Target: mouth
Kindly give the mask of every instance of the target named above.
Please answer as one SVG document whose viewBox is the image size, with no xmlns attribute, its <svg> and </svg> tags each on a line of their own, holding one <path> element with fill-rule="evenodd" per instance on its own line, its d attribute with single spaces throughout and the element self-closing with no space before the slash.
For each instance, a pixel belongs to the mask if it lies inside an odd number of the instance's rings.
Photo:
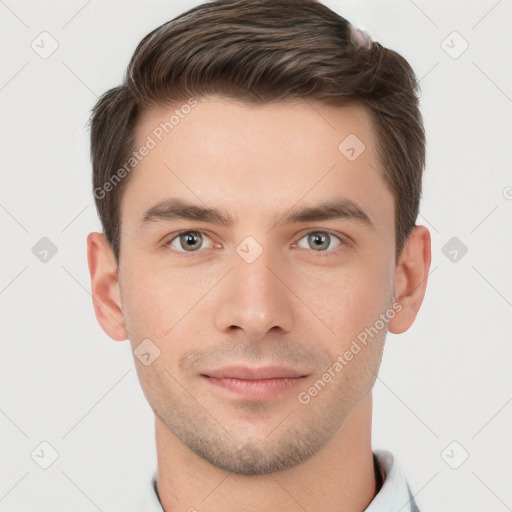
<svg viewBox="0 0 512 512">
<path fill-rule="evenodd" d="M 259 400 L 272 398 L 299 386 L 308 375 L 306 372 L 290 368 L 272 366 L 257 368 L 252 368 L 240 366 L 232 366 L 201 374 L 201 377 L 207 384 L 231 394 L 237 395 L 246 399 Z"/>
</svg>

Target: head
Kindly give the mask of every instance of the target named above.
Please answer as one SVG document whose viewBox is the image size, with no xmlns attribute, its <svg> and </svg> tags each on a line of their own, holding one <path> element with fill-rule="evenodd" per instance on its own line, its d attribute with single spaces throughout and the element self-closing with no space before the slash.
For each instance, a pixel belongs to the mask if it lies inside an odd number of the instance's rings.
<svg viewBox="0 0 512 512">
<path fill-rule="evenodd" d="M 367 403 L 380 364 L 386 332 L 402 333 L 411 326 L 423 299 L 430 260 L 430 241 L 427 229 L 416 225 L 425 157 L 425 136 L 418 104 L 418 86 L 413 70 L 403 57 L 375 42 L 362 41 L 349 22 L 317 1 L 214 1 L 198 6 L 157 28 L 141 40 L 130 62 L 122 85 L 106 92 L 95 105 L 91 119 L 91 150 L 94 194 L 104 233 L 92 233 L 88 239 L 88 254 L 96 316 L 104 331 L 114 340 L 130 339 L 142 388 L 159 422 L 193 451 L 215 465 L 242 473 L 269 473 L 301 463 L 325 446 L 340 430 L 358 404 Z M 216 386 L 212 380 L 230 366 L 257 368 L 279 366 L 298 378 L 274 397 L 239 395 Z M 276 429 L 287 413 L 291 418 Z"/>
</svg>

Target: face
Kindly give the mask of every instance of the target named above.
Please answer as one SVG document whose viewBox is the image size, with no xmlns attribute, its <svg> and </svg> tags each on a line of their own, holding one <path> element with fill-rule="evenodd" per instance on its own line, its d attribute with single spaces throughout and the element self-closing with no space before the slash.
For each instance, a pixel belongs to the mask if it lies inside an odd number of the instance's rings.
<svg viewBox="0 0 512 512">
<path fill-rule="evenodd" d="M 135 147 L 139 148 L 151 138 L 156 144 L 134 169 L 122 200 L 119 287 L 124 322 L 134 351 L 144 339 L 147 365 L 135 360 L 141 386 L 154 412 L 178 439 L 209 462 L 233 472 L 251 474 L 278 471 L 304 462 L 338 435 L 355 405 L 372 389 L 382 356 L 387 319 L 393 306 L 394 234 L 394 202 L 380 174 L 372 123 L 360 106 L 328 107 L 302 101 L 252 107 L 230 100 L 210 97 L 202 100 L 167 133 L 157 128 L 168 120 L 176 107 L 148 110 L 137 126 Z"/>
</svg>

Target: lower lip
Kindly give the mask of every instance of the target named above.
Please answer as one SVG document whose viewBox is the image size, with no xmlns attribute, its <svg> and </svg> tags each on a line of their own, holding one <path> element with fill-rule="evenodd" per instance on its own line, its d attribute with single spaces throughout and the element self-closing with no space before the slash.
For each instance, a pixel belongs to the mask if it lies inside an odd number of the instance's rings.
<svg viewBox="0 0 512 512">
<path fill-rule="evenodd" d="M 245 398 L 252 399 L 265 399 L 274 397 L 288 390 L 295 388 L 303 381 L 304 377 L 292 378 L 274 378 L 268 379 L 252 380 L 233 378 L 220 378 L 201 376 L 210 384 L 216 387 L 222 388 L 235 393 Z"/>
</svg>

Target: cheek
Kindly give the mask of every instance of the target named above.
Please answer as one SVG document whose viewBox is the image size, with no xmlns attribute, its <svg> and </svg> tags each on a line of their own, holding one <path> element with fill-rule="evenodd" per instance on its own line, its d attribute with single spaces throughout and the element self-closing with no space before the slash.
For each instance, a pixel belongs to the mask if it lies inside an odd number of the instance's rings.
<svg viewBox="0 0 512 512">
<path fill-rule="evenodd" d="M 316 280 L 317 286 L 314 291 L 310 290 L 311 303 L 317 306 L 311 308 L 335 334 L 339 344 L 346 345 L 366 328 L 374 325 L 380 314 L 385 312 L 390 305 L 391 283 L 390 270 L 381 262 L 375 260 L 369 265 L 359 264 L 344 268 Z"/>
<path fill-rule="evenodd" d="M 146 262 L 134 259 L 131 263 L 126 261 L 122 271 L 121 290 L 124 316 L 134 343 L 139 339 L 148 338 L 158 340 L 162 343 L 172 336 L 175 326 L 179 327 L 181 319 L 186 320 L 193 312 L 194 306 L 208 290 L 211 286 L 208 279 L 196 269 L 190 268 L 150 265 Z"/>
</svg>

